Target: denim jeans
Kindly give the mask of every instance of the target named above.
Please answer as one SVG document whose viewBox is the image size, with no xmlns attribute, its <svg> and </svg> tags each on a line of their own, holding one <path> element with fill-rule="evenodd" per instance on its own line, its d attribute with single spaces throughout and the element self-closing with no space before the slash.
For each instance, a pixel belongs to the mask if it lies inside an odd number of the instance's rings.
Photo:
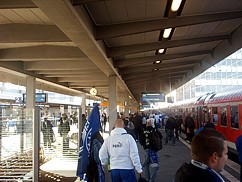
<svg viewBox="0 0 242 182">
<path fill-rule="evenodd" d="M 137 182 L 137 181 L 134 169 L 112 169 L 111 172 L 111 178 L 112 182 Z"/>
<path fill-rule="evenodd" d="M 148 149 L 146 149 L 145 152 L 145 160 L 142 167 L 143 167 L 144 173 L 144 178 L 149 182 L 155 182 L 155 177 L 156 179 L 157 169 L 158 171 L 159 167 L 151 167 L 150 164 L 150 159 L 148 153 Z M 159 160 L 159 155 L 158 157 L 158 162 Z M 158 153 L 157 154 L 158 156 Z"/>
</svg>

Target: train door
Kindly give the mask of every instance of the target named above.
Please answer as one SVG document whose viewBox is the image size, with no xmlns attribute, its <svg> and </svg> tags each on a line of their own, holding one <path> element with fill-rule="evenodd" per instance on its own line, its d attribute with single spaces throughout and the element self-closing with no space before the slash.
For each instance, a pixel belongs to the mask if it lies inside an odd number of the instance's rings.
<svg viewBox="0 0 242 182">
<path fill-rule="evenodd" d="M 220 109 L 220 120 L 221 124 L 220 122 L 221 126 L 222 127 L 227 127 L 228 123 L 227 125 L 227 107 L 225 106 L 221 106 Z"/>
<path fill-rule="evenodd" d="M 239 108 L 238 110 L 238 105 L 231 105 L 230 108 L 230 124 L 229 122 L 230 128 L 234 129 L 238 129 L 239 127 L 239 116 L 238 112 Z"/>
<path fill-rule="evenodd" d="M 218 112 L 218 107 L 213 107 L 215 106 L 211 107 L 212 114 L 211 112 L 213 120 L 213 123 L 216 125 L 218 125 L 218 117 L 219 119 Z"/>
<path fill-rule="evenodd" d="M 206 123 L 210 118 L 208 111 L 208 110 L 207 106 L 198 106 L 196 111 L 197 121 L 199 127 L 204 125 L 204 123 Z"/>
</svg>

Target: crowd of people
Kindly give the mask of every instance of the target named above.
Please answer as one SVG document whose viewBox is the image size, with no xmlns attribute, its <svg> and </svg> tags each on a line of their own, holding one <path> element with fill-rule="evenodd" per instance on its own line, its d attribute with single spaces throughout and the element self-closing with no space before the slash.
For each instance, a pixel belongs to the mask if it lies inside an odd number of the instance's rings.
<svg viewBox="0 0 242 182">
<path fill-rule="evenodd" d="M 223 135 L 216 131 L 215 127 L 212 121 L 208 121 L 195 131 L 196 128 L 193 114 L 189 113 L 184 117 L 178 114 L 150 113 L 138 112 L 127 117 L 121 113 L 115 123 L 109 137 L 104 140 L 100 133 L 105 132 L 108 118 L 105 113 L 100 114 L 99 128 L 95 134 L 91 137 L 89 161 L 87 168 L 86 174 L 88 182 L 100 181 L 100 173 L 105 165 L 107 165 L 112 181 L 118 182 L 124 181 L 137 182 L 136 175 L 138 173 L 140 177 L 139 181 L 144 181 L 153 182 L 158 181 L 156 178 L 160 163 L 159 152 L 162 148 L 162 137 L 161 130 L 164 135 L 164 145 L 168 145 L 175 146 L 179 140 L 179 136 L 183 130 L 186 135 L 186 141 L 191 144 L 191 159 L 190 163 L 183 163 L 174 175 L 174 182 L 207 181 L 222 182 L 224 181 L 219 173 L 223 168 L 227 160 L 227 155 L 228 151 L 227 146 L 226 139 Z M 61 115 L 58 127 L 58 132 L 63 139 L 63 152 L 69 146 L 68 135 L 70 128 L 70 121 L 65 113 Z M 54 140 L 53 133 L 53 124 L 45 117 L 42 127 L 44 146 L 50 147 Z M 236 146 L 240 155 L 239 158 L 242 164 L 242 136 L 240 136 L 236 142 Z M 89 119 L 83 113 L 82 118 L 83 123 L 82 130 Z M 142 146 L 144 155 L 142 162 L 141 160 L 138 145 Z M 157 148 L 160 143 L 161 147 Z"/>
<path fill-rule="evenodd" d="M 174 182 L 207 181 L 222 182 L 224 181 L 219 173 L 223 168 L 226 162 L 228 150 L 227 147 L 226 139 L 223 135 L 216 131 L 212 121 L 207 121 L 199 132 L 195 133 L 195 122 L 192 114 L 188 114 L 183 120 L 182 115 L 174 114 L 146 113 L 138 112 L 133 115 L 127 116 L 120 114 L 114 125 L 109 137 L 101 140 L 101 144 L 96 152 L 99 158 L 96 164 L 106 166 L 107 165 L 110 172 L 111 179 L 116 182 L 127 181 L 133 182 L 138 181 L 136 178 L 136 171 L 140 177 L 139 181 L 144 181 L 153 182 L 158 181 L 156 178 L 160 163 L 159 156 L 159 149 L 153 147 L 153 144 L 156 140 L 154 133 L 159 132 L 161 140 L 162 142 L 162 135 L 160 131 L 165 130 L 165 145 L 168 145 L 170 141 L 174 147 L 177 141 L 179 141 L 182 128 L 183 128 L 186 135 L 186 141 L 191 144 L 191 162 L 183 164 L 174 175 Z M 145 154 L 143 162 L 141 160 L 137 145 L 139 144 L 142 146 Z M 96 171 L 96 179 L 86 180 L 91 182 L 95 181 L 99 181 L 98 171 Z M 100 130 L 101 132 L 105 124 L 103 124 Z M 103 122 L 103 114 L 101 117 L 101 122 Z M 205 147 L 208 150 L 204 150 Z"/>
</svg>

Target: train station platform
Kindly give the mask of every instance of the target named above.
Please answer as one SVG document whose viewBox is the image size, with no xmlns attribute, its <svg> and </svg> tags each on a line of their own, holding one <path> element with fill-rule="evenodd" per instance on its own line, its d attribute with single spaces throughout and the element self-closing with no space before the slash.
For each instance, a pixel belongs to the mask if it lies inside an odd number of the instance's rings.
<svg viewBox="0 0 242 182">
<path fill-rule="evenodd" d="M 172 182 L 174 178 L 175 173 L 180 166 L 185 162 L 190 162 L 191 158 L 190 153 L 190 145 L 186 141 L 182 139 L 183 137 L 180 138 L 180 140 L 176 140 L 174 147 L 171 143 L 165 144 L 164 140 L 166 135 L 164 130 L 161 130 L 163 137 L 163 149 L 159 151 L 160 162 L 160 166 L 157 175 L 156 182 Z M 43 175 L 41 176 L 46 180 L 39 180 L 42 181 L 56 181 L 57 177 L 60 179 L 57 181 L 80 182 L 80 180 L 74 175 L 76 174 L 77 160 L 74 160 L 67 157 L 60 160 L 56 159 L 48 162 L 49 163 L 41 167 Z M 232 161 L 228 160 L 228 162 L 221 174 L 226 182 L 239 182 L 239 172 L 240 166 Z M 143 164 L 145 152 L 141 145 L 137 141 L 141 161 Z M 106 182 L 111 182 L 110 174 L 107 169 L 105 165 L 105 170 Z M 62 170 L 63 166 L 68 166 L 69 170 L 67 171 Z M 105 139 L 108 135 L 108 133 L 104 133 L 103 136 Z M 53 170 L 53 166 L 55 166 L 54 168 Z M 54 178 L 50 177 L 54 176 Z M 138 180 L 138 174 L 137 177 Z"/>
</svg>

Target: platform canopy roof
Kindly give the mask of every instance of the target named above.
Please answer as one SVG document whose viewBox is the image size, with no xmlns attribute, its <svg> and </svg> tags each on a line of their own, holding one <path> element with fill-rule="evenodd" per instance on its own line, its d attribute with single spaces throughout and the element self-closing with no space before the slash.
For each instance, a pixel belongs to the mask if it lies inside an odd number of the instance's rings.
<svg viewBox="0 0 242 182">
<path fill-rule="evenodd" d="M 117 75 L 118 95 L 118 100 L 122 102 L 127 94 L 139 103 L 142 91 L 162 92 L 166 94 L 182 85 L 242 47 L 242 0 L 182 0 L 179 9 L 175 11 L 171 10 L 172 0 L 5 0 L 0 3 L 0 51 L 1 81 L 10 81 L 21 83 L 21 76 L 31 75 L 46 82 L 38 86 L 44 89 L 51 89 L 57 92 L 69 88 L 69 93 L 88 92 L 93 87 L 97 88 L 99 97 L 109 98 L 109 78 Z M 18 77 L 10 77 L 4 73 L 10 69 L 14 73 L 19 72 Z M 170 30 L 168 37 L 164 38 L 164 32 Z M 55 84 L 53 88 L 49 83 Z M 60 89 L 55 85 L 61 85 Z M 160 48 L 163 52 L 159 53 Z"/>
</svg>

